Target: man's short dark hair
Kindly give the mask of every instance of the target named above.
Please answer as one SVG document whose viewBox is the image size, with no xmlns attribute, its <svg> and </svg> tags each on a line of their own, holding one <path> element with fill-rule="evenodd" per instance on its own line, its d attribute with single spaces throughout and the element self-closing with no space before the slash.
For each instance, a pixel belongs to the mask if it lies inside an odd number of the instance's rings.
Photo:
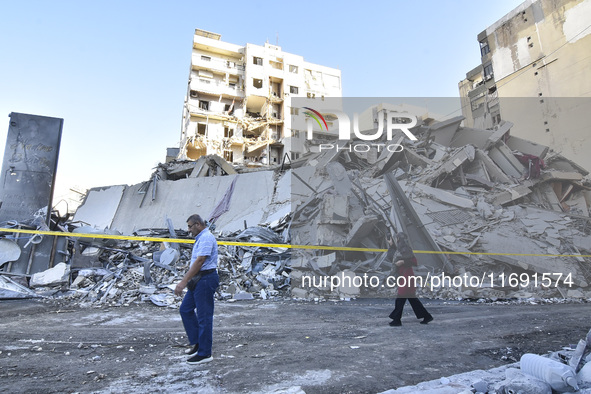
<svg viewBox="0 0 591 394">
<path fill-rule="evenodd" d="M 205 225 L 205 221 L 197 214 L 194 214 L 188 217 L 187 222 L 191 221 L 194 223 L 196 223 L 202 225 L 202 226 Z"/>
</svg>

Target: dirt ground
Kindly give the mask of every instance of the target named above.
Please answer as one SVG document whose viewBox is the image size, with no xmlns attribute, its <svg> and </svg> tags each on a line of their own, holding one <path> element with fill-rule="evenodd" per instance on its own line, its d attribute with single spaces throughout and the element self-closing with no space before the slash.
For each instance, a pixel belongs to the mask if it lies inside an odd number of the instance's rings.
<svg viewBox="0 0 591 394">
<path fill-rule="evenodd" d="M 425 304 L 436 320 L 427 325 L 420 325 L 407 304 L 402 327 L 389 327 L 387 316 L 393 306 L 391 300 L 365 300 L 342 302 L 250 301 L 216 303 L 214 326 L 214 361 L 202 366 L 192 366 L 185 363 L 186 339 L 177 309 L 158 307 L 148 303 L 118 308 L 81 308 L 31 300 L 1 301 L 0 392 L 54 393 L 91 392 L 129 393 L 159 392 L 266 393 L 374 393 L 478 369 L 488 369 L 516 362 L 523 352 L 544 354 L 574 343 L 585 337 L 590 327 L 591 303 L 572 303 L 537 305 L 454 303 L 426 300 Z"/>
</svg>

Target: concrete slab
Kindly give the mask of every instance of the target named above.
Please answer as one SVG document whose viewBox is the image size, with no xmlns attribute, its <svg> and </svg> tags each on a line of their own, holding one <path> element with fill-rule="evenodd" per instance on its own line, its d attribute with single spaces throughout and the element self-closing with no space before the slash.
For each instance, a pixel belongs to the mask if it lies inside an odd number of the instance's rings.
<svg viewBox="0 0 591 394">
<path fill-rule="evenodd" d="M 514 151 L 518 151 L 522 153 L 527 154 L 533 155 L 539 157 L 543 159 L 546 155 L 549 149 L 549 147 L 526 140 L 519 138 L 520 137 L 511 136 L 506 143 L 509 148 Z"/>
<path fill-rule="evenodd" d="M 507 134 L 510 130 L 513 125 L 513 123 L 507 121 L 503 121 L 500 125 L 496 126 L 494 130 L 488 139 L 487 144 L 484 148 L 484 151 L 491 147 L 496 145 L 501 138 Z"/>
<path fill-rule="evenodd" d="M 291 201 L 291 195 L 292 189 L 291 185 L 292 179 L 292 170 L 289 170 L 282 174 L 280 178 L 277 182 L 273 199 L 273 203 L 280 203 L 287 202 Z"/>
<path fill-rule="evenodd" d="M 499 142 L 497 146 L 489 150 L 489 157 L 502 169 L 504 173 L 517 179 L 521 178 L 525 171 L 525 167 L 520 163 L 510 150 L 503 142 Z"/>
<path fill-rule="evenodd" d="M 556 180 L 565 181 L 579 181 L 583 179 L 583 175 L 581 173 L 577 172 L 550 171 L 544 173 L 540 178 L 544 181 Z"/>
<path fill-rule="evenodd" d="M 424 175 L 417 181 L 424 183 L 429 184 L 438 177 L 443 174 L 448 174 L 453 172 L 459 167 L 466 161 L 472 161 L 475 156 L 475 151 L 474 147 L 470 145 L 467 145 L 450 155 L 450 156 L 445 162 L 441 163 L 439 167 L 433 171 Z"/>
<path fill-rule="evenodd" d="M 502 223 L 495 226 L 495 228 L 482 234 L 480 241 L 483 252 L 501 254 L 490 256 L 495 259 L 514 266 L 520 269 L 530 270 L 540 274 L 549 273 L 562 273 L 562 280 L 570 274 L 575 285 L 586 287 L 587 285 L 583 275 L 580 271 L 578 262 L 574 258 L 547 256 L 539 256 L 547 254 L 547 250 L 539 246 L 528 238 L 522 235 L 520 229 L 506 223 Z M 553 284 L 557 278 L 556 276 L 552 276 Z M 507 253 L 513 253 L 516 255 L 502 255 Z M 563 286 L 562 281 L 559 285 Z"/>
<path fill-rule="evenodd" d="M 504 183 L 512 183 L 512 181 L 495 163 L 487 154 L 487 153 L 477 148 L 475 155 L 475 159 L 482 161 L 481 162 L 491 179 L 497 182 Z"/>
<path fill-rule="evenodd" d="M 460 124 L 465 118 L 462 116 L 458 116 L 441 122 L 436 123 L 429 127 L 431 133 L 434 137 L 435 142 L 444 146 L 449 146 L 449 145 L 458 129 L 459 129 Z"/>
<path fill-rule="evenodd" d="M 460 128 L 454 137 L 449 146 L 455 148 L 462 147 L 468 144 L 480 149 L 484 149 L 487 145 L 488 138 L 493 134 L 490 130 L 485 130 L 469 128 Z"/>
<path fill-rule="evenodd" d="M 417 190 L 438 201 L 463 208 L 474 208 L 474 202 L 471 200 L 457 196 L 444 190 L 431 187 L 426 185 L 420 184 L 415 184 L 413 189 Z"/>
<path fill-rule="evenodd" d="M 500 192 L 490 197 L 493 204 L 501 206 L 511 202 L 528 195 L 533 191 L 527 187 L 522 185 L 519 185 L 514 187 L 509 188 L 508 187 L 506 191 Z"/>
<path fill-rule="evenodd" d="M 196 212 L 206 218 L 224 195 L 234 178 L 238 177 L 230 203 L 230 209 L 219 217 L 216 223 L 217 229 L 223 232 L 244 229 L 244 221 L 249 226 L 254 226 L 261 222 L 265 214 L 265 210 L 271 203 L 275 184 L 273 180 L 273 172 L 269 171 L 256 172 L 236 175 L 213 177 L 188 178 L 175 181 L 159 181 L 155 200 L 145 199 L 141 205 L 142 195 L 137 193 L 142 184 L 130 186 L 126 189 L 121 200 L 117 213 L 111 226 L 124 234 L 129 235 L 142 228 L 161 228 L 167 217 L 177 226 L 184 225 L 188 216 Z"/>
<path fill-rule="evenodd" d="M 85 200 L 76 212 L 73 218 L 74 222 L 78 221 L 83 222 L 100 229 L 110 228 L 126 188 L 125 184 L 103 188 L 98 188 L 92 189 L 88 192 Z"/>
</svg>

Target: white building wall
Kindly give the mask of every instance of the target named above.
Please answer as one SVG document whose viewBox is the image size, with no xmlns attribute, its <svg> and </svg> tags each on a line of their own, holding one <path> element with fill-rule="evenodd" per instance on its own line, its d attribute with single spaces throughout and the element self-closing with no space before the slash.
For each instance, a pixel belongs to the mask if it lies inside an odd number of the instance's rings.
<svg viewBox="0 0 591 394">
<path fill-rule="evenodd" d="M 314 97 L 333 96 L 340 97 L 342 93 L 340 70 L 305 62 L 302 56 L 283 52 L 281 47 L 269 44 L 261 46 L 253 44 L 242 46 L 227 43 L 200 35 L 196 31 L 193 50 L 189 84 L 185 105 L 180 158 L 187 158 L 185 146 L 197 133 L 197 123 L 208 123 L 207 144 L 207 154 L 214 153 L 220 154 L 220 149 L 231 150 L 234 162 L 242 162 L 249 144 L 246 138 L 242 146 L 235 143 L 230 145 L 224 135 L 224 127 L 234 128 L 234 142 L 242 137 L 242 119 L 249 120 L 248 113 L 257 113 L 270 120 L 261 136 L 275 136 L 264 155 L 269 160 L 281 161 L 283 153 L 289 153 L 292 148 L 291 139 L 294 133 L 291 126 L 290 97 Z M 232 103 L 236 118 L 231 122 L 225 111 Z M 210 102 L 207 110 L 200 108 L 199 100 Z M 220 36 L 209 32 L 210 37 Z"/>
</svg>

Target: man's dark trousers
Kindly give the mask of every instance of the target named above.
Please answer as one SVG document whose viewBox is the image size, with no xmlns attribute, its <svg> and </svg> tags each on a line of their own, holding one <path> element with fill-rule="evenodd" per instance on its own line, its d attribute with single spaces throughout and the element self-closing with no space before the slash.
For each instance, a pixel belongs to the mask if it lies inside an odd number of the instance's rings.
<svg viewBox="0 0 591 394">
<path fill-rule="evenodd" d="M 191 345 L 199 344 L 199 349 L 197 354 L 200 356 L 210 356 L 212 352 L 214 301 L 215 292 L 219 284 L 219 277 L 216 271 L 210 274 L 202 276 L 193 291 L 188 290 L 181 304 L 179 310 L 189 341 Z"/>
</svg>

